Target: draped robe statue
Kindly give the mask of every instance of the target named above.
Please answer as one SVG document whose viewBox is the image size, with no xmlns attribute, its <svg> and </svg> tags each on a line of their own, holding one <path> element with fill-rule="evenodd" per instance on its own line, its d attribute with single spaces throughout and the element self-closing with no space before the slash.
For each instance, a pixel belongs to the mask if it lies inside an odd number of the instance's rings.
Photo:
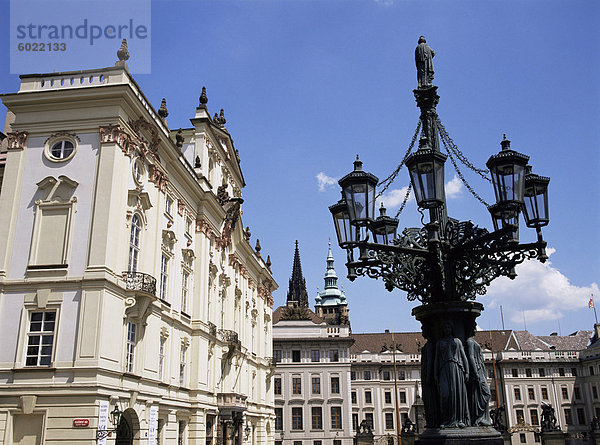
<svg viewBox="0 0 600 445">
<path fill-rule="evenodd" d="M 445 322 L 442 327 L 444 336 L 437 342 L 435 358 L 435 379 L 437 383 L 440 403 L 440 427 L 464 427 L 470 424 L 469 417 L 467 390 L 466 384 L 469 377 L 469 364 L 461 341 L 453 336 L 451 323 Z"/>
<path fill-rule="evenodd" d="M 427 341 L 421 350 L 421 368 L 422 388 L 426 425 L 428 427 L 433 427 L 438 425 L 438 403 L 437 388 L 435 380 L 434 366 L 435 358 L 434 344 L 430 339 L 429 333 L 424 325 L 422 329 L 423 336 Z"/>
<path fill-rule="evenodd" d="M 472 425 L 477 426 L 482 425 L 487 426 L 491 425 L 489 410 L 489 404 L 491 392 L 487 382 L 486 367 L 485 369 L 484 360 L 480 345 L 474 339 L 475 331 L 475 327 L 473 327 L 471 335 L 466 341 L 466 353 L 470 366 L 469 397 L 469 407 Z"/>
<path fill-rule="evenodd" d="M 434 71 L 432 59 L 436 53 L 426 44 L 426 40 L 424 36 L 420 36 L 418 43 L 418 45 L 415 50 L 415 61 L 417 69 L 418 88 L 431 86 L 434 75 Z"/>
</svg>

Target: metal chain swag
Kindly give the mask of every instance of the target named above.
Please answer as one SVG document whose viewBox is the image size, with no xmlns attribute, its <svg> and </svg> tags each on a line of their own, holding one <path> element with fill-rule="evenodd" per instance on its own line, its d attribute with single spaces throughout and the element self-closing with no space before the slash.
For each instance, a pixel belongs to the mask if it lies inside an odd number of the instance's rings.
<svg viewBox="0 0 600 445">
<path fill-rule="evenodd" d="M 474 166 L 466 157 L 455 144 L 450 136 L 441 122 L 439 118 L 436 118 L 436 123 L 439 133 L 443 143 L 447 150 L 450 149 L 462 163 L 472 170 L 480 176 L 487 181 L 491 183 L 491 179 L 487 175 L 490 171 L 487 169 L 480 169 Z"/>
<path fill-rule="evenodd" d="M 395 170 L 385 179 L 379 182 L 378 186 L 383 186 L 379 193 L 376 195 L 376 199 L 380 197 L 389 187 L 393 181 L 394 181 L 405 162 L 409 155 L 418 137 L 421 127 L 421 120 L 419 119 L 416 129 L 410 144 L 401 162 Z"/>
<path fill-rule="evenodd" d="M 456 171 L 458 175 L 462 182 L 472 195 L 487 208 L 489 206 L 486 201 L 481 198 L 470 185 L 466 180 L 464 176 L 460 170 L 454 157 L 451 152 L 446 145 L 446 144 L 443 140 L 443 144 Z"/>
</svg>

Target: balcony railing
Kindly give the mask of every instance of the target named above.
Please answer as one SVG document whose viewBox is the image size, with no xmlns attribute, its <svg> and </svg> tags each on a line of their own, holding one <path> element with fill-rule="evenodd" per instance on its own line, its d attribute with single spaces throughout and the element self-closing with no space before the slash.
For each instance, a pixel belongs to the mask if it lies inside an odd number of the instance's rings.
<svg viewBox="0 0 600 445">
<path fill-rule="evenodd" d="M 129 272 L 125 271 L 127 272 L 123 272 L 122 278 L 126 283 L 126 289 L 146 293 L 156 297 L 156 279 L 152 276 L 144 273 L 136 272 Z"/>
<path fill-rule="evenodd" d="M 218 336 L 220 340 L 231 345 L 238 346 L 240 345 L 240 341 L 238 335 L 235 331 L 220 329 L 218 332 Z"/>
</svg>

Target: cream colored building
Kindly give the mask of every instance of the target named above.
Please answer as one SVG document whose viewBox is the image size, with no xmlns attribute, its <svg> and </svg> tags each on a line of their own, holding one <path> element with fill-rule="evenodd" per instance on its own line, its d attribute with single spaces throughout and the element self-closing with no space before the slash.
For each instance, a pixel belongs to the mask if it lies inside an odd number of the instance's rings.
<svg viewBox="0 0 600 445">
<path fill-rule="evenodd" d="M 117 406 L 123 414 L 116 435 L 97 443 L 176 444 L 264 444 L 273 442 L 274 419 L 272 383 L 272 291 L 277 289 L 268 265 L 250 245 L 249 235 L 242 230 L 240 207 L 244 182 L 237 153 L 222 116 L 209 117 L 204 91 L 190 128 L 178 133 L 168 130 L 166 106 L 155 110 L 121 61 L 116 66 L 99 70 L 27 75 L 21 77 L 20 91 L 1 96 L 14 121 L 7 132 L 8 151 L 0 199 L 0 429 L 0 444 L 96 443 L 97 428 L 113 428 L 107 413 Z"/>
</svg>

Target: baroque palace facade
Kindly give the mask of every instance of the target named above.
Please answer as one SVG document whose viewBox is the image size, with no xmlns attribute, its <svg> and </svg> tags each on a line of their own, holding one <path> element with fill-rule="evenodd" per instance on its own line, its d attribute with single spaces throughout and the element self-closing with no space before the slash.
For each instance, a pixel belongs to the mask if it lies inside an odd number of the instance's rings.
<svg viewBox="0 0 600 445">
<path fill-rule="evenodd" d="M 286 305 L 274 311 L 273 344 L 276 365 L 274 383 L 276 411 L 275 435 L 276 445 L 347 445 L 355 437 L 361 422 L 366 421 L 371 426 L 376 444 L 397 443 L 398 426 L 405 427 L 409 418 L 416 433 L 424 430 L 423 408 L 420 383 L 420 351 L 426 340 L 417 332 L 351 333 L 346 296 L 338 289 L 331 250 L 328 255 L 324 291 L 317 294 L 314 312 L 310 310 L 297 247 Z M 600 417 L 600 325 L 596 324 L 594 331 L 578 331 L 570 335 L 535 336 L 527 331 L 501 330 L 476 332 L 476 339 L 482 348 L 488 371 L 488 381 L 491 391 L 491 407 L 504 406 L 503 422 L 513 445 L 540 443 L 541 402 L 550 404 L 555 410 L 558 425 L 566 435 L 568 444 L 587 444 L 590 436 L 590 423 L 595 416 Z M 342 416 L 339 424 L 331 410 L 338 406 Z"/>
<path fill-rule="evenodd" d="M 4 175 L 0 201 L 0 444 L 107 443 L 132 444 L 264 444 L 273 443 L 274 419 L 272 381 L 272 293 L 277 286 L 259 248 L 251 248 L 249 231 L 242 230 L 241 212 L 243 180 L 238 153 L 225 126 L 224 114 L 209 116 L 204 89 L 190 129 L 169 131 L 165 101 L 155 111 L 129 72 L 123 59 L 113 67 L 87 71 L 24 75 L 18 92 L 1 96 L 8 110 Z M 110 438 L 96 441 L 97 430 L 115 428 Z M 110 423 L 115 406 L 122 413 L 118 425 Z"/>
</svg>

